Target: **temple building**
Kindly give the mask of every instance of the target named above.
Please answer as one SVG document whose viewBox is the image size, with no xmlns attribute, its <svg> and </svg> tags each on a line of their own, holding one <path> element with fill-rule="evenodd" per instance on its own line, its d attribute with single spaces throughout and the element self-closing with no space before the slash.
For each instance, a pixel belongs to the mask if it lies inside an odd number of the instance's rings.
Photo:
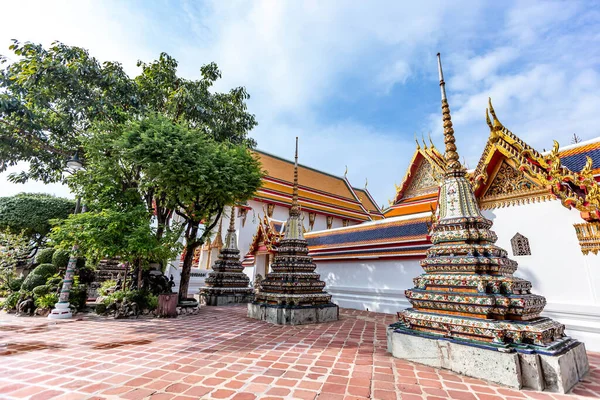
<svg viewBox="0 0 600 400">
<path fill-rule="evenodd" d="M 600 224 L 598 216 L 600 208 L 600 137 L 562 147 L 549 141 L 550 151 L 537 151 L 522 139 L 527 132 L 512 133 L 500 120 L 506 123 L 509 118 L 496 115 L 495 109 L 486 126 L 482 117 L 482 135 L 489 136 L 475 169 L 468 171 L 466 176 L 472 187 L 482 215 L 493 222 L 493 229 L 498 237 L 496 245 L 508 251 L 508 255 L 520 265 L 515 275 L 531 282 L 537 293 L 545 297 L 547 302 L 542 314 L 565 324 L 567 334 L 586 343 L 588 350 L 600 352 Z M 404 293 L 413 284 L 412 279 L 422 273 L 420 263 L 431 244 L 429 234 L 437 206 L 437 196 L 446 165 L 443 155 L 432 140 L 415 144 L 415 152 L 398 161 L 408 165 L 401 184 L 392 189 L 394 196 L 389 208 L 381 212 L 367 190 L 354 188 L 347 179 L 299 165 L 299 199 L 301 218 L 311 255 L 334 303 L 342 307 L 391 313 L 411 306 Z M 235 224 L 245 272 L 253 282 L 256 275 L 263 277 L 269 272 L 277 246 L 282 237 L 291 202 L 293 162 L 257 150 L 267 174 L 255 197 L 238 210 Z M 198 268 L 193 269 L 189 294 L 196 294 L 210 270 L 208 259 L 210 248 L 219 235 L 215 236 L 206 250 L 198 252 Z M 209 260 L 214 260 L 218 253 L 213 249 Z M 175 267 L 171 272 L 178 277 Z"/>
<path fill-rule="evenodd" d="M 556 143 L 549 152 L 538 152 L 513 133 L 495 117 L 489 120 L 489 137 L 476 169 L 466 172 L 483 216 L 493 222 L 499 248 L 509 249 L 509 256 L 518 262 L 519 268 L 514 275 L 530 280 L 537 292 L 546 298 L 547 303 L 542 314 L 565 324 L 567 334 L 585 342 L 588 350 L 600 351 L 600 237 L 600 223 L 597 216 L 600 209 L 599 185 L 600 179 L 600 137 L 560 148 Z M 311 253 L 335 303 L 343 307 L 392 313 L 410 306 L 404 290 L 412 286 L 412 279 L 421 274 L 420 262 L 431 245 L 429 233 L 436 208 L 439 188 L 446 167 L 443 156 L 433 143 L 417 143 L 401 185 L 397 186 L 393 203 L 384 211 L 385 219 L 324 231 L 313 231 L 306 234 Z"/>
<path fill-rule="evenodd" d="M 294 162 L 259 150 L 254 150 L 267 174 L 262 180 L 262 185 L 253 198 L 243 205 L 237 206 L 235 227 L 245 272 L 253 283 L 255 276 L 264 277 L 269 271 L 274 258 L 273 244 L 282 237 L 284 226 L 292 204 L 292 198 Z M 333 229 L 346 226 L 354 226 L 360 223 L 383 219 L 384 215 L 367 189 L 353 187 L 346 176 L 338 176 L 299 164 L 298 169 L 299 175 L 298 198 L 300 209 L 300 219 L 306 232 Z M 223 245 L 223 233 L 220 227 L 210 240 L 196 250 L 190 282 L 190 295 L 198 293 L 198 289 L 203 286 L 212 264 L 216 260 Z M 180 258 L 175 260 L 167 273 L 172 273 L 178 283 Z M 230 208 L 226 207 L 222 215 L 229 215 Z"/>
<path fill-rule="evenodd" d="M 297 325 L 324 322 L 337 321 L 339 317 L 339 307 L 331 302 L 331 295 L 324 291 L 325 283 L 320 280 L 319 274 L 315 273 L 316 265 L 308 254 L 309 250 L 304 235 L 305 230 L 300 217 L 298 181 L 298 138 L 296 138 L 296 146 L 292 195 L 292 204 L 283 231 L 283 236 L 278 244 L 272 265 L 272 272 L 267 273 L 264 279 L 258 283 L 254 301 L 248 305 L 248 317 L 283 325 Z"/>
</svg>

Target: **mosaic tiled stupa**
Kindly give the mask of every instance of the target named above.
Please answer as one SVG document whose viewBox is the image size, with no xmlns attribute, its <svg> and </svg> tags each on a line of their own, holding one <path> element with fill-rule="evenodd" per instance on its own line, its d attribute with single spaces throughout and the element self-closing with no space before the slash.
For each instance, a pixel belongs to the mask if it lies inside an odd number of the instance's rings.
<svg viewBox="0 0 600 400">
<path fill-rule="evenodd" d="M 279 244 L 271 267 L 272 271 L 261 281 L 253 303 L 248 305 L 248 317 L 259 319 L 278 324 L 293 325 L 332 321 L 338 320 L 339 315 L 339 307 L 331 302 L 331 295 L 324 291 L 325 283 L 320 280 L 320 275 L 315 272 L 316 266 L 308 253 L 307 241 L 304 237 L 300 209 L 298 201 L 298 142 L 296 137 L 296 146 L 292 203 L 286 224 L 283 238 Z"/>
<path fill-rule="evenodd" d="M 247 303 L 253 300 L 253 290 L 249 285 L 249 278 L 243 271 L 243 267 L 240 260 L 240 252 L 237 246 L 237 239 L 235 229 L 235 207 L 232 206 L 231 211 L 229 228 L 227 232 L 224 245 L 221 249 L 218 259 L 214 263 L 212 267 L 213 270 L 205 280 L 205 287 L 201 289 L 200 294 L 203 303 L 209 306 L 218 306 L 232 304 Z"/>
<path fill-rule="evenodd" d="M 388 348 L 395 356 L 520 388 L 524 386 L 540 390 L 545 388 L 555 391 L 568 391 L 588 369 L 584 345 L 564 335 L 565 325 L 540 315 L 546 303 L 544 297 L 531 293 L 531 282 L 512 275 L 517 269 L 517 263 L 507 257 L 507 251 L 494 244 L 498 238 L 490 228 L 493 223 L 482 215 L 463 167 L 459 161 L 439 56 L 438 54 L 445 148 L 446 172 L 440 188 L 437 219 L 431 230 L 431 246 L 421 264 L 426 273 L 414 279 L 415 287 L 404 292 L 412 307 L 398 313 L 400 321 L 388 330 Z"/>
</svg>

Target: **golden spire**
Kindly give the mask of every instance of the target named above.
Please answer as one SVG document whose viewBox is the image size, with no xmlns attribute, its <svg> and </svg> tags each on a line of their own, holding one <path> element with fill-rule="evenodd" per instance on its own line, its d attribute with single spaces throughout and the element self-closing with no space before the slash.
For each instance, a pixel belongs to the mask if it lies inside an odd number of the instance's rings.
<svg viewBox="0 0 600 400">
<path fill-rule="evenodd" d="M 222 235 L 222 223 L 223 219 L 222 216 L 220 217 L 218 230 L 217 232 L 214 240 L 211 246 L 211 248 L 216 248 L 220 250 L 223 246 Z"/>
<path fill-rule="evenodd" d="M 285 226 L 284 239 L 304 240 L 302 223 L 300 220 L 300 211 L 298 201 L 298 137 L 296 137 L 295 163 L 294 168 L 294 182 L 292 200 L 292 205 L 289 212 L 289 217 Z"/>
<path fill-rule="evenodd" d="M 454 131 L 452 125 L 450 111 L 446 95 L 444 78 L 442 69 L 440 53 L 437 53 L 439 78 L 440 80 L 440 85 L 442 104 L 442 115 L 444 131 L 445 154 L 445 158 L 447 165 L 449 171 L 460 171 L 462 168 L 455 143 Z"/>
<path fill-rule="evenodd" d="M 299 210 L 298 197 L 298 137 L 296 137 L 295 157 L 294 172 L 293 192 L 292 197 L 292 205 L 290 209 L 289 215 L 292 216 L 292 215 L 299 216 L 300 214 Z"/>
<path fill-rule="evenodd" d="M 229 228 L 226 235 L 225 242 L 225 248 L 235 250 L 237 250 L 237 242 L 235 226 L 235 207 L 236 206 L 232 205 L 231 210 Z"/>
</svg>

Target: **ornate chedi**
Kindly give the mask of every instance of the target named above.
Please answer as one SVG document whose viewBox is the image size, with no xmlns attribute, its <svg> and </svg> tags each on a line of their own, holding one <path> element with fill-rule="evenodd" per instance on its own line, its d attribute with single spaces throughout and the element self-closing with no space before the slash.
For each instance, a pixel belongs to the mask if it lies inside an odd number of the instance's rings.
<svg viewBox="0 0 600 400">
<path fill-rule="evenodd" d="M 412 307 L 398 313 L 399 322 L 389 328 L 389 350 L 396 356 L 438 367 L 448 368 L 464 374 L 516 387 L 528 386 L 539 390 L 545 388 L 556 391 L 568 391 L 587 370 L 584 345 L 564 335 L 564 325 L 540 315 L 546 303 L 545 298 L 531 293 L 531 282 L 513 276 L 518 264 L 507 257 L 507 252 L 494 244 L 498 238 L 490 228 L 493 223 L 482 215 L 465 171 L 459 160 L 444 83 L 440 60 L 438 53 L 444 134 L 446 170 L 440 189 L 438 215 L 430 233 L 433 246 L 428 249 L 426 258 L 420 262 L 426 273 L 414 279 L 415 287 L 404 292 Z M 555 363 L 539 357 L 564 357 L 572 361 L 572 366 L 565 360 Z M 556 368 L 548 367 L 543 363 L 556 364 Z"/>
<path fill-rule="evenodd" d="M 254 302 L 248 305 L 248 317 L 259 319 L 278 324 L 294 325 L 338 320 L 339 310 L 337 305 L 331 303 L 331 295 L 323 291 L 325 283 L 319 279 L 320 275 L 315 272 L 316 266 L 308 253 L 307 241 L 304 237 L 298 198 L 298 142 L 296 137 L 296 148 L 292 202 L 285 228 L 284 236 L 276 250 L 274 260 L 271 265 L 272 272 L 267 274 L 264 280 L 260 282 Z"/>
<path fill-rule="evenodd" d="M 203 303 L 209 306 L 218 306 L 232 304 L 247 303 L 252 300 L 253 289 L 249 285 L 249 278 L 243 271 L 244 268 L 240 260 L 240 252 L 237 246 L 237 240 L 235 228 L 235 207 L 232 207 L 231 212 L 229 228 L 218 258 L 214 263 L 212 267 L 213 270 L 205 280 L 205 287 L 200 290 L 200 296 Z"/>
</svg>

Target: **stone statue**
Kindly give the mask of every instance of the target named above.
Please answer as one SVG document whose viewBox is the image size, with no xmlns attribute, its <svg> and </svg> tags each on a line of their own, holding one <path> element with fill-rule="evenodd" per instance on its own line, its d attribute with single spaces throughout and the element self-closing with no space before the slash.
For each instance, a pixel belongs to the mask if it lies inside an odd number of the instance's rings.
<svg viewBox="0 0 600 400">
<path fill-rule="evenodd" d="M 17 308 L 17 312 L 19 315 L 26 314 L 30 316 L 34 314 L 35 308 L 35 304 L 32 296 L 28 295 L 25 299 L 19 302 Z"/>
<path fill-rule="evenodd" d="M 261 282 L 263 279 L 263 277 L 259 274 L 258 273 L 255 277 L 254 283 L 253 286 L 255 290 L 256 293 L 260 292 L 261 288 Z"/>
<path fill-rule="evenodd" d="M 173 289 L 175 285 L 174 278 L 172 274 L 171 273 L 168 283 L 168 293 L 173 293 Z"/>
</svg>

